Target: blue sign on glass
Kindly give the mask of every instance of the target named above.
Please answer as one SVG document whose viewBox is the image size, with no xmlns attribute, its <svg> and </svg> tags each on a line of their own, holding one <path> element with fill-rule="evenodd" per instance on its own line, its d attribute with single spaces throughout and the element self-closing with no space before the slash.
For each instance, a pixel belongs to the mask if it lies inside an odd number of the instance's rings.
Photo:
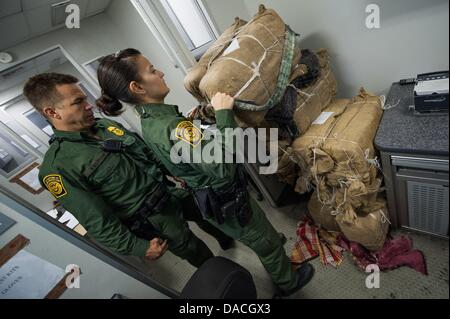
<svg viewBox="0 0 450 319">
<path fill-rule="evenodd" d="M 12 226 L 16 223 L 15 221 L 1 213 L 0 214 L 0 235 L 3 233 Z"/>
</svg>

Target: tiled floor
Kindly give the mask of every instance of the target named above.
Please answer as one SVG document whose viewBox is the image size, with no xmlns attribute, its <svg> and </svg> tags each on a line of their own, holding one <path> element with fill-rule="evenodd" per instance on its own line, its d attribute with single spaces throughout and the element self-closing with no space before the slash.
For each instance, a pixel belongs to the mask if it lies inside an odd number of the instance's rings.
<svg viewBox="0 0 450 319">
<path fill-rule="evenodd" d="M 315 276 L 309 284 L 291 298 L 414 298 L 449 298 L 448 270 L 449 258 L 449 241 L 411 233 L 415 248 L 422 250 L 426 258 L 429 275 L 425 276 L 407 267 L 400 268 L 380 274 L 380 288 L 368 289 L 365 284 L 368 274 L 361 271 L 354 265 L 351 256 L 346 252 L 344 261 L 336 270 L 331 266 L 323 266 L 318 259 L 311 261 L 315 268 Z M 259 261 L 255 253 L 245 246 L 237 242 L 233 248 L 223 252 L 214 239 L 200 230 L 194 225 L 190 225 L 194 232 L 205 241 L 215 254 L 229 258 L 240 264 L 250 271 L 254 279 L 258 294 L 258 298 L 271 298 L 275 290 L 270 278 Z M 296 224 L 306 211 L 306 204 L 307 198 L 296 198 L 297 203 L 278 208 L 272 208 L 265 200 L 259 203 L 276 229 L 285 234 L 288 240 L 285 246 L 286 251 L 289 256 L 294 243 Z M 167 252 L 162 258 L 155 262 L 151 262 L 150 271 L 153 277 L 168 287 L 180 292 L 195 270 L 195 268 L 171 254 Z M 401 233 L 407 233 L 404 231 L 395 231 L 394 235 Z"/>
</svg>

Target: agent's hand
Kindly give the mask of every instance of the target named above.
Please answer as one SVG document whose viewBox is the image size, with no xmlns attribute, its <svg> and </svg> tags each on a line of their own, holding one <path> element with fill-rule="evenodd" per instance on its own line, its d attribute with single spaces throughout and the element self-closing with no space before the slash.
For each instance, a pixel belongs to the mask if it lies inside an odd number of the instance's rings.
<svg viewBox="0 0 450 319">
<path fill-rule="evenodd" d="M 233 109 L 234 103 L 234 98 L 225 93 L 221 93 L 219 92 L 214 95 L 214 96 L 211 101 L 211 105 L 212 105 L 215 111 L 221 110 L 224 109 Z"/>
<path fill-rule="evenodd" d="M 149 247 L 146 252 L 146 257 L 153 260 L 157 259 L 163 255 L 166 251 L 168 248 L 167 240 L 163 241 L 159 238 L 155 238 L 150 241 L 150 243 Z"/>
</svg>

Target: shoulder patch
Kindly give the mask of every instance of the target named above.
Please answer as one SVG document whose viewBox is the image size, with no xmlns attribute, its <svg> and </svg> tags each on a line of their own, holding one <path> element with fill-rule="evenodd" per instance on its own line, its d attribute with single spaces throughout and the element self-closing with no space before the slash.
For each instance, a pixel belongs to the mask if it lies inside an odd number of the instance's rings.
<svg viewBox="0 0 450 319">
<path fill-rule="evenodd" d="M 63 184 L 61 175 L 57 174 L 52 174 L 48 175 L 43 178 L 43 182 L 46 187 L 56 199 L 64 196 L 68 194 L 68 193 Z"/>
<path fill-rule="evenodd" d="M 195 147 L 199 144 L 203 138 L 203 134 L 200 129 L 195 126 L 191 121 L 185 121 L 187 120 L 180 122 L 177 126 L 175 132 L 175 134 L 177 138 L 186 142 L 190 144 Z"/>
<path fill-rule="evenodd" d="M 124 135 L 124 131 L 123 130 L 113 126 L 110 126 L 106 129 L 110 132 L 116 135 L 117 136 L 122 136 Z"/>
</svg>

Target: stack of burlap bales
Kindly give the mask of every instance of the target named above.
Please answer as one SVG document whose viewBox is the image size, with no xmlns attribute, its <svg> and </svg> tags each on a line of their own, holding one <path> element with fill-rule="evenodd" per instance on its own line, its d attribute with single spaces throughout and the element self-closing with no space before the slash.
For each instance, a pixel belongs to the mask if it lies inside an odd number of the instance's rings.
<svg viewBox="0 0 450 319">
<path fill-rule="evenodd" d="M 382 177 L 378 169 L 373 141 L 383 112 L 380 98 L 361 89 L 359 95 L 351 100 L 342 99 L 332 102 L 304 135 L 296 139 L 286 151 L 290 157 L 298 166 L 298 178 L 296 182 L 296 192 L 303 193 L 315 189 L 308 205 L 309 212 L 315 223 L 330 231 L 341 231 L 349 240 L 357 242 L 371 250 L 378 250 L 383 246 L 389 226 L 388 216 L 385 200 L 380 196 Z"/>
<path fill-rule="evenodd" d="M 331 102 L 335 98 L 337 90 L 337 83 L 330 67 L 330 60 L 328 52 L 324 49 L 320 49 L 314 53 L 317 55 L 320 67 L 320 76 L 314 81 L 307 86 L 301 89 L 295 89 L 297 98 L 295 110 L 293 117 L 298 130 L 299 135 L 304 134 L 310 128 L 311 124 Z M 299 168 L 295 163 L 291 154 L 286 152 L 287 146 L 291 144 L 291 140 L 283 140 L 279 142 L 278 174 L 279 179 L 291 185 L 295 185 L 299 172 Z M 305 69 L 305 65 L 299 64 L 291 76 L 292 81 L 301 74 L 298 70 Z M 308 72 L 306 69 L 304 73 Z"/>
<path fill-rule="evenodd" d="M 202 105 L 191 113 L 191 118 L 198 118 L 208 123 L 214 123 L 214 112 L 208 103 L 217 92 L 223 92 L 235 97 L 235 114 L 238 125 L 242 127 L 277 127 L 277 121 L 266 121 L 266 115 L 270 111 L 277 117 L 277 112 L 284 112 L 289 108 L 294 108 L 282 116 L 290 118 L 296 123 L 298 134 L 304 133 L 312 122 L 336 95 L 336 81 L 330 69 L 329 57 L 327 51 L 323 49 L 314 52 L 299 49 L 295 35 L 276 12 L 261 5 L 257 14 L 248 22 L 236 18 L 234 23 L 217 39 L 185 77 L 184 86 Z M 302 60 L 302 51 L 312 56 L 316 62 L 318 71 L 312 78 L 311 62 L 308 64 Z M 295 102 L 288 107 L 283 99 L 290 90 L 295 93 Z M 310 76 L 309 81 L 305 87 L 297 84 L 299 78 Z"/>
<path fill-rule="evenodd" d="M 373 140 L 381 118 L 382 110 L 380 99 L 362 89 L 358 95 L 352 99 L 335 100 L 337 84 L 330 67 L 330 56 L 324 48 L 316 51 L 301 50 L 292 38 L 293 34 L 276 12 L 261 6 L 259 12 L 248 22 L 238 19 L 218 39 L 207 51 L 185 78 L 185 87 L 201 103 L 189 116 L 207 123 L 215 123 L 214 112 L 208 103 L 216 92 L 225 92 L 235 98 L 235 118 L 240 127 L 276 127 L 289 134 L 280 134 L 279 147 L 278 177 L 283 181 L 294 186 L 297 192 L 302 193 L 315 190 L 308 205 L 311 216 L 317 224 L 331 231 L 340 231 L 350 240 L 360 243 L 369 249 L 376 250 L 383 245 L 388 228 L 386 204 L 380 195 L 381 179 L 377 171 Z"/>
<path fill-rule="evenodd" d="M 260 6 L 259 12 L 248 23 L 238 18 L 211 46 L 187 75 L 184 82 L 185 87 L 201 104 L 189 114 L 191 119 L 200 119 L 207 125 L 215 122 L 214 111 L 208 103 L 217 91 L 228 93 L 239 101 L 245 101 L 247 105 L 235 104 L 235 118 L 240 127 L 277 127 L 280 131 L 290 125 L 294 127 L 292 134 L 279 138 L 280 151 L 278 177 L 289 184 L 295 184 L 298 173 L 295 163 L 283 156 L 284 150 L 292 141 L 293 137 L 303 134 L 322 111 L 336 95 L 336 80 L 330 68 L 330 59 L 327 51 L 323 49 L 312 52 L 308 50 L 300 50 L 297 43 L 287 42 L 289 29 L 275 11 Z M 298 79 L 309 78 L 307 85 L 298 85 Z M 289 62 L 288 71 L 283 73 L 283 63 Z M 302 59 L 303 52 L 313 56 Z M 278 83 L 283 82 L 285 87 L 277 88 Z M 291 55 L 287 50 L 287 45 L 292 49 Z M 286 78 L 284 82 L 280 80 L 284 73 Z M 267 107 L 267 102 L 272 102 L 271 108 Z M 288 100 L 284 97 L 293 96 Z M 278 98 L 272 98 L 276 94 Z"/>
</svg>

